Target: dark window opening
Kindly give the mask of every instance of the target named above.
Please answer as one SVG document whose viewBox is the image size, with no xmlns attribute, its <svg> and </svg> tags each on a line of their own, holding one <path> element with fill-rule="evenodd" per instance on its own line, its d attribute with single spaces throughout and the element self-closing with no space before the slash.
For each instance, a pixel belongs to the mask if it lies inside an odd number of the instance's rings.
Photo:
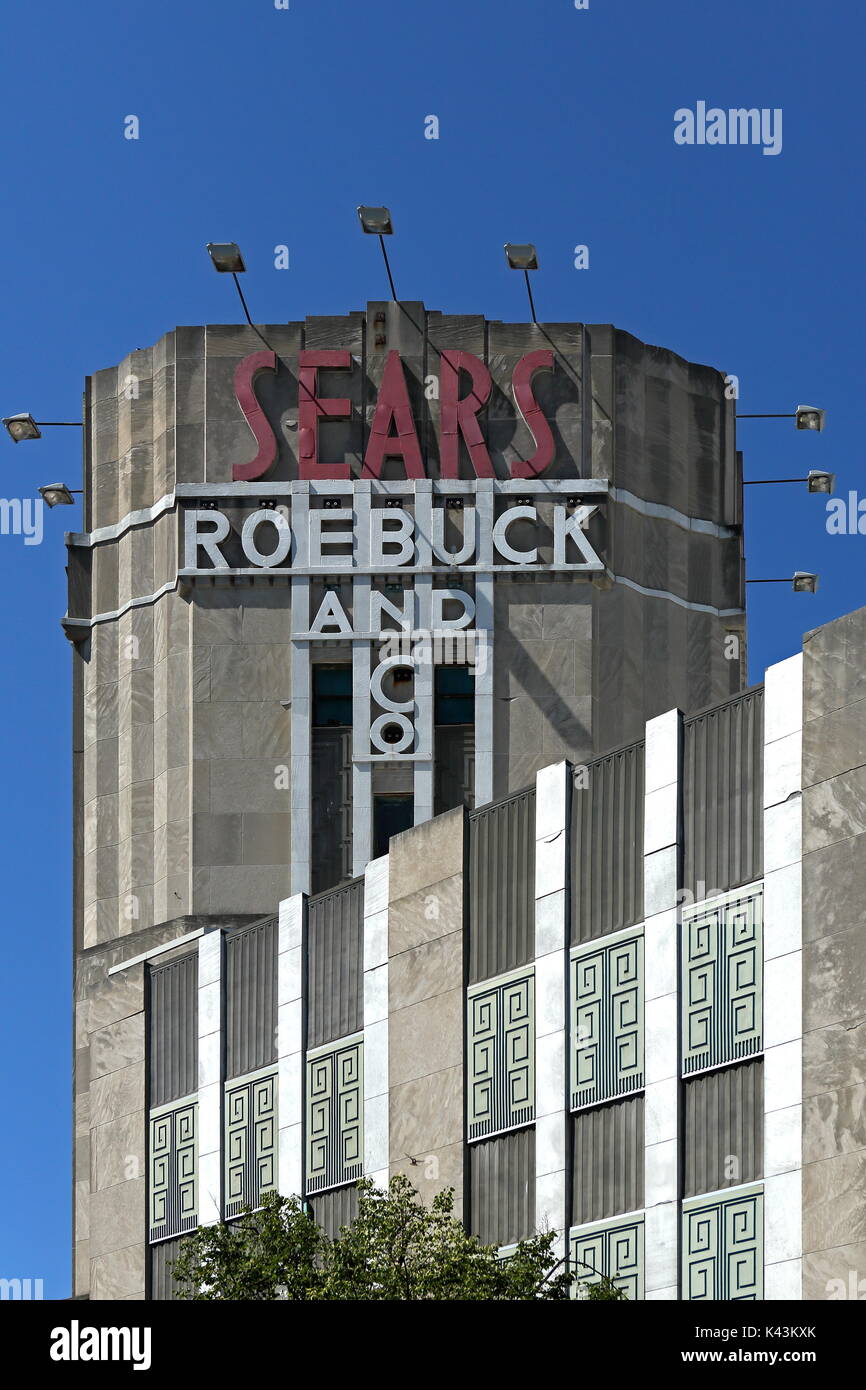
<svg viewBox="0 0 866 1390">
<path fill-rule="evenodd" d="M 474 723 L 475 682 L 470 666 L 458 666 L 442 665 L 435 668 L 435 696 L 434 721 L 436 725 L 461 725 Z"/>
<path fill-rule="evenodd" d="M 312 722 L 314 727 L 329 727 L 352 726 L 352 666 L 346 662 L 339 665 L 313 664 L 313 701 Z"/>
<path fill-rule="evenodd" d="M 414 822 L 414 798 L 410 795 L 383 795 L 374 797 L 373 816 L 374 821 L 373 830 L 373 856 L 377 858 L 388 853 L 390 837 L 411 828 Z"/>
<path fill-rule="evenodd" d="M 312 843 L 311 886 L 313 894 L 325 891 L 352 877 L 352 767 L 351 754 L 352 732 L 349 727 L 315 729 L 311 742 Z"/>
<path fill-rule="evenodd" d="M 467 665 L 440 665 L 434 669 L 435 768 L 434 811 L 437 815 L 462 805 L 471 807 L 473 803 L 475 689 L 474 668 Z"/>
</svg>

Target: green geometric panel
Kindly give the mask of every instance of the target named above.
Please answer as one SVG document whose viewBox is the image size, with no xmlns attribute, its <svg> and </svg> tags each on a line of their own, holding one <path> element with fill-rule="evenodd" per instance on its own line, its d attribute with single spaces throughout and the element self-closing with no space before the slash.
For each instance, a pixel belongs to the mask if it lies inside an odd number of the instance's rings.
<svg viewBox="0 0 866 1390">
<path fill-rule="evenodd" d="M 683 1203 L 683 1299 L 696 1301 L 711 1300 L 757 1301 L 763 1299 L 763 1189 L 761 1184 L 691 1199 Z"/>
<path fill-rule="evenodd" d="M 356 1181 L 363 1173 L 363 1035 L 356 1035 L 307 1054 L 307 1174 L 306 1189 L 308 1194 Z"/>
<path fill-rule="evenodd" d="M 572 1110 L 576 1110 L 640 1090 L 644 1083 L 643 931 L 638 929 L 618 934 L 613 938 L 575 948 L 571 955 L 570 976 L 570 1089 Z"/>
<path fill-rule="evenodd" d="M 149 1134 L 149 1237 L 151 1242 L 173 1237 L 195 1228 L 197 1221 L 197 1100 L 186 1099 L 150 1111 Z"/>
<path fill-rule="evenodd" d="M 762 888 L 726 895 L 683 913 L 682 934 L 682 999 L 683 1075 L 687 1075 L 707 1068 L 735 1062 L 762 1051 Z"/>
<path fill-rule="evenodd" d="M 225 1215 L 227 1219 L 238 1215 L 246 1205 L 254 1210 L 259 1207 L 262 1193 L 276 1189 L 278 1168 L 277 1071 L 271 1068 L 231 1080 L 225 1088 Z"/>
<path fill-rule="evenodd" d="M 596 1284 L 604 1274 L 625 1291 L 627 1299 L 632 1300 L 644 1300 L 644 1221 L 643 1214 L 628 1218 L 620 1217 L 571 1229 L 570 1237 L 570 1258 L 578 1283 Z"/>
<path fill-rule="evenodd" d="M 468 1052 L 469 1060 L 467 1129 L 470 1142 L 530 1123 L 534 1118 L 534 1055 L 535 1051 L 534 974 L 526 971 L 485 981 L 468 990 Z"/>
</svg>

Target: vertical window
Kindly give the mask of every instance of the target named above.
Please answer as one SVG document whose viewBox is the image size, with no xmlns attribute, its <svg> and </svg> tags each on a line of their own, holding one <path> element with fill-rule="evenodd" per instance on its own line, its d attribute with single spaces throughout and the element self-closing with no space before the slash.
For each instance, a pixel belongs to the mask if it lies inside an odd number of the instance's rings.
<svg viewBox="0 0 866 1390">
<path fill-rule="evenodd" d="M 522 971 L 486 981 L 470 988 L 468 995 L 468 1024 L 467 1133 L 470 1141 L 483 1138 L 528 1124 L 534 1120 L 535 1072 L 534 971 Z"/>
<path fill-rule="evenodd" d="M 572 1110 L 625 1096 L 644 1087 L 643 932 L 639 929 L 624 932 L 573 949 L 571 956 L 570 1024 L 571 1058 L 570 1094 Z"/>
<path fill-rule="evenodd" d="M 197 1038 L 198 966 L 197 954 L 188 954 L 170 962 L 148 968 L 148 1152 L 148 1231 L 150 1243 L 164 1242 L 193 1229 L 197 1226 L 198 1204 L 197 1174 L 198 1164 Z"/>
<path fill-rule="evenodd" d="M 373 857 L 377 858 L 387 853 L 391 837 L 412 827 L 414 820 L 414 798 L 410 795 L 379 795 L 374 797 Z"/>
<path fill-rule="evenodd" d="M 348 662 L 336 665 L 324 664 L 314 664 L 312 668 L 313 676 L 313 701 L 312 722 L 314 727 L 329 727 L 352 726 L 352 667 Z"/>
<path fill-rule="evenodd" d="M 307 1058 L 307 1194 L 313 1193 L 356 1181 L 363 1174 L 363 1035 L 356 1035 L 308 1052 Z"/>
<path fill-rule="evenodd" d="M 716 1066 L 737 1062 L 762 1051 L 762 980 L 763 958 L 762 921 L 762 889 L 751 887 L 713 898 L 682 913 L 682 973 L 681 986 L 683 1074 L 687 1075 Z"/>
<path fill-rule="evenodd" d="M 632 1217 L 592 1223 L 572 1230 L 570 1234 L 570 1259 L 576 1282 L 575 1289 L 579 1296 L 579 1286 L 597 1284 L 603 1276 L 610 1279 L 625 1292 L 627 1299 L 641 1301 L 644 1297 L 644 1216 L 640 1214 Z"/>
<path fill-rule="evenodd" d="M 755 1301 L 763 1299 L 763 1188 L 757 1185 L 707 1195 L 685 1201 L 683 1205 L 683 1298 L 687 1300 L 732 1300 Z"/>
<path fill-rule="evenodd" d="M 225 1216 L 229 1218 L 239 1215 L 247 1206 L 254 1210 L 260 1205 L 262 1193 L 277 1189 L 278 1173 L 277 1078 L 276 1071 L 269 1071 L 226 1084 L 225 1109 L 225 1145 L 226 1169 Z"/>
<path fill-rule="evenodd" d="M 475 683 L 470 666 L 439 665 L 435 669 L 435 692 L 434 723 L 441 726 L 468 725 L 474 723 Z"/>
<path fill-rule="evenodd" d="M 438 815 L 460 806 L 472 807 L 474 788 L 475 742 L 475 683 L 472 668 L 458 665 L 438 665 L 434 671 L 435 774 L 434 813 Z"/>
<path fill-rule="evenodd" d="M 226 1070 L 224 1118 L 225 1216 L 232 1219 L 247 1207 L 258 1208 L 263 1193 L 278 1188 L 278 1099 L 276 1041 L 277 1015 L 277 920 L 272 919 L 226 935 Z"/>
<path fill-rule="evenodd" d="M 179 1106 L 175 1103 L 152 1109 L 150 1113 L 150 1242 L 157 1242 L 196 1228 L 197 1219 L 197 1100 L 191 1099 Z"/>
</svg>

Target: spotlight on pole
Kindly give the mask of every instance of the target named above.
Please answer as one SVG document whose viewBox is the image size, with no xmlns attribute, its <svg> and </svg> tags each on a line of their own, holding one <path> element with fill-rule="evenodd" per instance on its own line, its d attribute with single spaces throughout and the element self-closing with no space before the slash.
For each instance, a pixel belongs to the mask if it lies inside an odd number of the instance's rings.
<svg viewBox="0 0 866 1390">
<path fill-rule="evenodd" d="M 820 432 L 824 429 L 826 412 L 818 408 L 799 404 L 795 411 L 796 425 L 797 430 L 808 430 Z"/>
<path fill-rule="evenodd" d="M 62 427 L 82 428 L 82 421 L 37 421 L 28 413 L 22 413 L 9 417 L 2 418 L 2 423 L 14 442 L 37 439 L 42 437 L 41 430 L 45 428 Z"/>
<path fill-rule="evenodd" d="M 810 470 L 806 477 L 799 476 L 791 478 L 743 480 L 743 486 L 776 485 L 806 482 L 809 493 L 820 493 L 827 494 L 832 493 L 835 487 L 836 475 L 830 472 L 822 470 Z"/>
<path fill-rule="evenodd" d="M 537 323 L 537 319 L 528 272 L 538 270 L 538 259 L 536 247 L 532 244 L 518 244 L 506 243 L 504 249 L 509 267 L 514 270 L 522 271 L 524 275 L 533 323 Z"/>
<path fill-rule="evenodd" d="M 57 483 L 40 487 L 38 491 L 48 507 L 52 508 L 58 505 L 74 505 L 74 496 L 81 494 L 82 490 L 73 490 L 63 483 Z"/>
<path fill-rule="evenodd" d="M 231 274 L 248 325 L 252 328 L 256 335 L 269 351 L 274 351 L 254 323 L 237 276 L 246 271 L 245 261 L 237 243 L 229 242 L 227 243 L 208 243 L 206 248 L 213 264 L 218 273 Z"/>
<path fill-rule="evenodd" d="M 42 437 L 40 429 L 34 418 L 28 413 L 22 413 L 11 417 L 4 418 L 2 422 L 13 441 L 17 443 L 26 440 L 38 439 Z"/>
<path fill-rule="evenodd" d="M 796 408 L 795 412 L 750 414 L 737 414 L 737 420 L 756 419 L 795 419 L 797 429 L 821 432 L 825 428 L 826 410 L 811 406 L 801 405 Z"/>
<path fill-rule="evenodd" d="M 387 207 L 370 207 L 361 205 L 357 209 L 363 232 L 367 234 L 381 236 L 393 234 L 393 224 L 390 211 Z"/>
<path fill-rule="evenodd" d="M 807 488 L 810 493 L 832 494 L 835 489 L 835 474 L 819 470 L 810 470 L 807 479 Z"/>
<path fill-rule="evenodd" d="M 791 577 L 746 580 L 746 584 L 790 584 L 794 592 L 801 593 L 814 593 L 818 590 L 819 576 L 812 573 L 798 571 Z"/>
<path fill-rule="evenodd" d="M 244 260 L 238 244 L 233 242 L 226 243 L 207 243 L 207 250 L 214 266 L 218 272 L 235 274 L 245 272 L 246 268 Z"/>
<path fill-rule="evenodd" d="M 538 260 L 536 247 L 532 244 L 518 244 L 506 243 L 504 247 L 509 267 L 521 271 L 538 270 Z"/>
<path fill-rule="evenodd" d="M 390 210 L 385 206 L 375 207 L 360 205 L 357 210 L 363 232 L 368 235 L 374 235 L 378 237 L 388 277 L 392 299 L 397 303 L 397 296 L 388 256 L 384 241 L 385 235 L 393 235 L 393 224 Z"/>
</svg>

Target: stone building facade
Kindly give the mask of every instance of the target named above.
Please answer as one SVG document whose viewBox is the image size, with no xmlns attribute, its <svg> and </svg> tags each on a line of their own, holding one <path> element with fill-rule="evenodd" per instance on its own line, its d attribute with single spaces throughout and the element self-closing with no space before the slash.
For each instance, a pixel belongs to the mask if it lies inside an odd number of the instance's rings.
<svg viewBox="0 0 866 1390">
<path fill-rule="evenodd" d="M 806 903 L 827 900 L 844 841 L 860 835 L 856 751 L 858 614 L 818 632 L 758 690 L 745 691 L 740 463 L 723 375 L 603 325 L 508 325 L 377 302 L 362 313 L 289 325 L 180 329 L 87 382 L 85 532 L 68 537 L 75 732 L 75 1294 L 95 1298 L 169 1296 L 171 1251 L 194 1223 L 230 1217 L 269 1186 L 303 1193 L 329 1229 L 351 1214 L 354 1179 L 405 1169 L 425 1194 L 449 1184 L 471 1229 L 504 1246 L 549 1221 L 575 1255 L 613 1249 L 618 1218 L 637 1264 L 620 1275 L 640 1297 L 701 1296 L 683 1225 L 709 1195 L 722 1222 L 729 1188 L 763 1242 L 748 1255 L 763 1296 L 810 1297 L 858 1252 L 836 1238 L 857 1229 L 857 983 L 856 904 L 810 915 Z M 712 1047 L 686 1052 L 679 942 L 688 928 L 699 939 L 721 893 L 731 921 L 750 915 L 755 988 L 734 1002 L 714 995 Z M 634 975 L 632 1035 L 610 1036 L 610 949 Z M 729 1151 L 709 1152 L 713 1105 L 738 1119 Z M 736 1037 L 729 1013 L 763 1020 Z M 720 1179 L 728 1154 L 741 1180 Z M 579 993 L 597 974 L 599 998 Z"/>
</svg>

